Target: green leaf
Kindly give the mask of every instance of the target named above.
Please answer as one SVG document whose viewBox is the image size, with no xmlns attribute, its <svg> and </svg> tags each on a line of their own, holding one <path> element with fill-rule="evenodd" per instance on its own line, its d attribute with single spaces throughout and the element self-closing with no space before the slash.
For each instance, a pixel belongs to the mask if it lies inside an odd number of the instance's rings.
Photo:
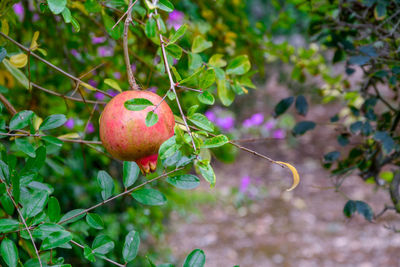
<svg viewBox="0 0 400 267">
<path fill-rule="evenodd" d="M 62 14 L 63 18 L 65 22 L 66 23 L 71 23 L 72 17 L 71 13 L 69 9 L 69 7 L 68 9 L 67 7 L 63 9 Z"/>
<path fill-rule="evenodd" d="M 274 117 L 278 117 L 279 116 L 288 110 L 288 109 L 292 104 L 294 102 L 294 98 L 293 96 L 282 99 L 275 107 L 274 112 Z"/>
<path fill-rule="evenodd" d="M 169 44 L 175 43 L 180 37 L 184 35 L 188 27 L 186 24 L 183 24 L 172 36 L 169 41 Z"/>
<path fill-rule="evenodd" d="M 133 111 L 140 111 L 150 106 L 153 106 L 153 103 L 147 99 L 141 98 L 136 98 L 132 99 L 125 101 L 124 105 L 126 109 Z"/>
<path fill-rule="evenodd" d="M 214 131 L 214 125 L 203 115 L 199 113 L 196 113 L 189 117 L 188 116 L 189 121 L 190 121 L 197 126 L 202 129 L 210 132 Z"/>
<path fill-rule="evenodd" d="M 92 213 L 88 213 L 86 216 L 86 221 L 88 224 L 90 226 L 95 229 L 99 229 L 99 230 L 104 228 L 104 224 L 102 219 L 98 214 Z"/>
<path fill-rule="evenodd" d="M 201 67 L 203 63 L 202 57 L 198 54 L 190 53 L 188 55 L 188 66 L 190 70 L 195 70 Z"/>
<path fill-rule="evenodd" d="M 344 215 L 349 218 L 353 215 L 357 208 L 356 207 L 356 202 L 352 200 L 348 200 L 345 205 L 343 211 Z"/>
<path fill-rule="evenodd" d="M 48 203 L 47 216 L 48 214 L 50 222 L 58 222 L 59 218 L 60 218 L 61 210 L 58 200 L 54 197 L 50 197 Z"/>
<path fill-rule="evenodd" d="M 138 166 L 135 162 L 128 161 L 124 161 L 123 166 L 123 181 L 125 188 L 127 188 L 135 183 L 140 174 L 140 170 Z"/>
<path fill-rule="evenodd" d="M 91 262 L 95 262 L 95 256 L 93 251 L 90 247 L 86 246 L 84 248 L 84 257 L 90 261 Z"/>
<path fill-rule="evenodd" d="M 374 134 L 373 138 L 377 141 L 381 143 L 383 150 L 384 153 L 386 154 L 390 154 L 393 150 L 395 146 L 395 142 L 392 137 L 387 133 L 389 132 L 378 131 Z"/>
<path fill-rule="evenodd" d="M 58 147 L 62 147 L 63 143 L 64 142 L 55 137 L 51 136 L 42 136 L 41 139 L 46 142 L 50 144 L 54 145 Z"/>
<path fill-rule="evenodd" d="M 133 230 L 127 234 L 125 241 L 122 252 L 125 262 L 129 262 L 133 260 L 137 255 L 139 249 L 140 243 L 140 238 L 139 233 Z"/>
<path fill-rule="evenodd" d="M 173 5 L 170 1 L 166 0 L 159 0 L 157 4 L 157 6 L 158 8 L 167 12 L 172 12 L 174 10 L 174 6 Z"/>
<path fill-rule="evenodd" d="M 11 176 L 12 190 L 12 195 L 14 198 L 14 200 L 17 204 L 20 200 L 20 192 L 21 194 L 20 185 L 20 176 L 16 174 L 15 174 Z"/>
<path fill-rule="evenodd" d="M 60 222 L 67 220 L 65 223 L 72 223 L 77 221 L 84 217 L 86 213 L 81 213 L 85 210 L 81 209 L 77 209 L 67 212 L 64 216 L 63 215 L 59 221 Z M 76 216 L 77 214 L 81 214 L 77 216 Z M 72 218 L 74 219 L 69 219 Z"/>
<path fill-rule="evenodd" d="M 309 121 L 302 121 L 298 123 L 297 123 L 292 131 L 294 136 L 301 135 L 302 135 L 308 131 L 314 129 L 316 125 L 315 122 Z"/>
<path fill-rule="evenodd" d="M 146 205 L 161 205 L 165 204 L 167 200 L 166 199 L 164 195 L 160 192 L 154 189 L 148 188 L 145 188 L 135 191 L 131 194 L 134 199 L 139 202 Z"/>
<path fill-rule="evenodd" d="M 10 175 L 10 173 L 8 165 L 1 160 L 0 161 L 0 177 L 3 181 L 6 180 L 4 181 L 9 181 Z"/>
<path fill-rule="evenodd" d="M 183 267 L 203 267 L 205 264 L 206 259 L 205 255 L 203 251 L 199 249 L 195 249 L 187 256 L 183 265 Z"/>
<path fill-rule="evenodd" d="M 229 63 L 227 67 L 226 72 L 228 74 L 242 75 L 246 73 L 250 70 L 251 66 L 250 62 L 247 55 L 242 55 L 235 58 Z"/>
<path fill-rule="evenodd" d="M 113 29 L 111 28 L 115 25 L 115 21 L 109 16 L 104 12 L 102 16 L 103 16 L 103 20 L 106 30 L 110 35 L 113 39 L 117 40 L 122 36 L 123 32 L 124 23 L 120 23 Z"/>
<path fill-rule="evenodd" d="M 206 139 L 203 143 L 202 148 L 213 148 L 222 146 L 229 142 L 229 140 L 226 136 L 221 134 L 221 135 L 216 136 L 209 139 Z"/>
<path fill-rule="evenodd" d="M 67 243 L 72 240 L 72 236 L 71 233 L 65 230 L 61 230 L 61 231 L 54 232 L 50 234 L 47 238 L 44 239 L 41 246 L 41 250 L 46 250 L 58 247 L 63 245 Z"/>
<path fill-rule="evenodd" d="M 147 21 L 145 25 L 145 33 L 148 38 L 152 38 L 156 36 L 156 22 L 153 17 L 150 17 Z"/>
<path fill-rule="evenodd" d="M 197 187 L 200 183 L 199 178 L 193 175 L 187 174 L 183 175 L 181 175 L 172 177 L 168 177 L 166 180 L 168 183 L 180 189 L 193 189 Z"/>
<path fill-rule="evenodd" d="M 78 21 L 73 17 L 71 17 L 71 22 L 76 32 L 79 32 L 80 30 L 80 26 Z"/>
<path fill-rule="evenodd" d="M 51 115 L 44 120 L 41 124 L 39 128 L 39 130 L 50 130 L 61 126 L 64 125 L 67 120 L 66 116 L 62 114 L 53 114 L 55 115 Z"/>
<path fill-rule="evenodd" d="M 167 46 L 166 45 L 166 50 L 168 53 L 169 54 L 173 57 L 177 59 L 180 59 L 182 55 L 182 48 L 175 44 L 171 44 Z"/>
<path fill-rule="evenodd" d="M 202 75 L 200 75 L 200 88 L 202 89 L 206 89 L 212 85 L 215 81 L 215 73 L 213 69 L 208 69 L 208 70 L 202 73 Z"/>
<path fill-rule="evenodd" d="M 8 195 L 4 195 L 0 197 L 0 201 L 2 206 L 4 210 L 7 214 L 12 215 L 14 212 L 15 208 L 11 200 Z"/>
<path fill-rule="evenodd" d="M 110 252 L 114 247 L 115 246 L 113 240 L 112 242 L 111 238 L 103 234 L 99 234 L 95 239 L 92 244 L 92 248 L 94 253 L 104 255 Z"/>
<path fill-rule="evenodd" d="M 295 107 L 297 111 L 297 113 L 301 115 L 306 116 L 306 115 L 308 111 L 308 104 L 306 98 L 302 95 L 301 95 L 296 98 Z"/>
<path fill-rule="evenodd" d="M 203 160 L 201 161 L 196 161 L 195 165 L 197 167 L 204 179 L 210 183 L 211 187 L 215 186 L 216 178 L 215 174 L 212 167 L 211 166 L 209 160 Z"/>
<path fill-rule="evenodd" d="M 57 232 L 64 230 L 65 229 L 61 226 L 57 224 L 53 223 L 42 223 L 44 224 L 40 224 L 37 228 L 35 228 L 32 234 L 33 237 L 36 238 L 43 240 L 52 234 L 52 233 Z"/>
<path fill-rule="evenodd" d="M 224 60 L 223 59 L 224 55 L 222 54 L 214 54 L 209 60 L 208 64 L 211 66 L 215 67 L 219 67 L 220 68 L 226 66 L 227 62 Z"/>
<path fill-rule="evenodd" d="M 352 65 L 360 65 L 360 66 L 364 65 L 370 61 L 368 60 L 372 59 L 368 56 L 360 55 L 356 56 L 353 56 L 349 58 L 349 64 Z"/>
<path fill-rule="evenodd" d="M 15 143 L 18 150 L 21 151 L 26 154 L 30 157 L 34 158 L 36 155 L 35 150 L 31 143 L 30 143 L 28 139 L 24 138 L 17 138 L 16 140 L 15 138 Z"/>
<path fill-rule="evenodd" d="M 104 80 L 104 82 L 107 86 L 108 85 L 114 89 L 120 92 L 122 92 L 122 90 L 117 81 L 116 81 L 112 79 L 108 78 Z"/>
<path fill-rule="evenodd" d="M 91 13 L 96 13 L 101 11 L 102 9 L 101 5 L 96 1 L 98 0 L 86 0 L 84 5 L 86 10 Z"/>
<path fill-rule="evenodd" d="M 14 242 L 11 240 L 7 238 L 6 238 L 2 241 L 1 246 L 1 254 L 3 259 L 9 267 L 16 267 L 18 263 L 18 251 L 16 246 Z"/>
<path fill-rule="evenodd" d="M 189 117 L 195 114 L 195 113 L 199 107 L 199 105 L 194 105 L 190 107 L 187 111 L 187 116 Z"/>
<path fill-rule="evenodd" d="M 29 125 L 30 122 L 34 115 L 35 114 L 31 111 L 29 110 L 25 110 L 19 112 L 12 117 L 9 127 L 10 127 L 10 130 L 22 129 Z"/>
<path fill-rule="evenodd" d="M 213 95 L 209 92 L 207 91 L 203 91 L 203 92 L 197 95 L 198 100 L 202 103 L 208 105 L 213 105 L 215 101 L 215 99 Z"/>
<path fill-rule="evenodd" d="M 52 12 L 52 13 L 56 14 L 56 15 L 61 13 L 64 9 L 66 7 L 67 1 L 68 0 L 47 0 L 47 1 L 49 8 Z"/>
<path fill-rule="evenodd" d="M 36 191 L 36 192 L 32 194 L 26 204 L 25 202 L 24 205 L 22 209 L 22 213 L 25 218 L 30 218 L 35 216 L 41 212 L 42 212 L 48 200 L 48 193 L 45 191 Z"/>
<path fill-rule="evenodd" d="M 98 172 L 97 181 L 99 185 L 102 190 L 101 193 L 103 200 L 105 200 L 111 197 L 114 191 L 114 182 L 111 176 L 105 171 L 100 171 Z"/>
<path fill-rule="evenodd" d="M 16 230 L 19 228 L 20 223 L 17 221 L 13 219 L 0 219 L 0 233 L 5 233 Z"/>
<path fill-rule="evenodd" d="M 217 81 L 217 90 L 218 96 L 220 100 L 224 106 L 228 106 L 231 105 L 235 97 L 235 95 L 233 91 L 227 86 L 227 81 L 224 79 L 220 80 L 219 78 Z"/>
<path fill-rule="evenodd" d="M 161 145 L 159 149 L 159 155 L 160 159 L 165 159 L 172 156 L 174 154 L 178 151 L 181 145 L 177 144 L 176 141 L 176 136 L 173 136 L 170 138 Z"/>
<path fill-rule="evenodd" d="M 146 116 L 145 123 L 147 127 L 150 127 L 154 125 L 158 122 L 158 115 L 153 111 L 149 111 L 151 112 L 148 112 Z"/>
<path fill-rule="evenodd" d="M 373 212 L 370 206 L 366 203 L 362 201 L 356 201 L 356 205 L 357 213 L 364 216 L 364 217 L 367 221 L 372 222 L 373 216 Z"/>
<path fill-rule="evenodd" d="M 200 35 L 199 35 L 195 37 L 193 42 L 192 45 L 192 53 L 199 53 L 211 47 L 212 47 L 212 42 L 206 40 Z"/>
</svg>

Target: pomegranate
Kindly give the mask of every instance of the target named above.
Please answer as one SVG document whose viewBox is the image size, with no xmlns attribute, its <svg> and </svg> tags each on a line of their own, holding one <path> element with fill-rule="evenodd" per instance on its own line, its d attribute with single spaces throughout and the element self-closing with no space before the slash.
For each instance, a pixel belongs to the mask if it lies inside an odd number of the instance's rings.
<svg viewBox="0 0 400 267">
<path fill-rule="evenodd" d="M 158 122 L 152 126 L 146 127 L 145 120 L 148 112 L 153 110 L 155 106 L 150 106 L 140 111 L 132 111 L 125 108 L 124 103 L 128 100 L 136 98 L 143 98 L 148 100 L 155 105 L 159 104 L 163 99 L 156 94 L 148 91 L 124 91 L 113 98 L 107 104 L 100 118 L 100 138 L 106 150 L 113 156 L 118 159 L 126 161 L 135 161 L 138 165 L 144 174 L 154 172 L 156 168 L 159 148 L 163 142 L 173 136 L 175 122 L 173 114 L 169 106 L 165 101 L 160 104 L 155 111 L 158 116 Z"/>
</svg>

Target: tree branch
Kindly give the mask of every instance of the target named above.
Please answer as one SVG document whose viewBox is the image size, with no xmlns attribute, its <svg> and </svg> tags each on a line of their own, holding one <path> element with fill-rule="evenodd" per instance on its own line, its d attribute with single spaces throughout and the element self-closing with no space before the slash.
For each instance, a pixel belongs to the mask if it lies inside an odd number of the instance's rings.
<svg viewBox="0 0 400 267">
<path fill-rule="evenodd" d="M 0 93 L 0 100 L 4 105 L 9 113 L 13 116 L 17 113 L 16 109 L 14 107 L 7 99 L 4 95 Z"/>
<path fill-rule="evenodd" d="M 127 74 L 129 83 L 131 88 L 134 90 L 139 90 L 139 88 L 135 80 L 130 62 L 129 56 L 128 41 L 129 24 L 131 23 L 132 19 L 131 13 L 131 9 L 133 6 L 137 1 L 137 0 L 132 4 L 132 0 L 130 0 L 129 5 L 127 12 L 127 17 L 124 24 L 123 44 L 124 56 L 126 67 Z"/>
</svg>

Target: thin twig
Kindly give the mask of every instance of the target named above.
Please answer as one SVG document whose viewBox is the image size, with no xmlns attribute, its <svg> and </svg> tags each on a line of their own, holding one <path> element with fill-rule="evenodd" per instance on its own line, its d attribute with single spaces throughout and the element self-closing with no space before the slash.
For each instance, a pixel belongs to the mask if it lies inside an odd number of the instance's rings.
<svg viewBox="0 0 400 267">
<path fill-rule="evenodd" d="M 17 204 L 9 191 L 9 189 L 5 182 L 4 181 L 4 185 L 7 187 L 6 190 L 8 195 L 12 202 L 20 217 L 25 227 L 25 228 L 29 235 L 33 246 L 36 254 L 38 258 L 39 264 L 41 267 L 43 266 L 41 260 L 39 252 L 34 241 L 33 237 L 25 220 Z"/>
<path fill-rule="evenodd" d="M 118 263 L 106 257 L 102 256 L 101 258 L 117 266 L 121 267 L 125 267 L 125 265 Z M 83 249 L 84 249 L 84 246 L 73 240 L 70 240 L 72 241 L 68 241 L 75 245 Z"/>
<path fill-rule="evenodd" d="M 139 90 L 139 88 L 134 77 L 129 57 L 128 40 L 129 24 L 131 23 L 132 19 L 131 13 L 131 9 L 136 2 L 132 4 L 132 0 L 130 0 L 129 5 L 127 17 L 124 24 L 123 44 L 124 56 L 126 67 L 127 74 L 129 83 L 131 88 L 134 90 Z"/>
<path fill-rule="evenodd" d="M 168 94 L 171 89 L 168 89 L 168 90 L 163 97 L 161 101 L 157 104 L 153 110 L 154 113 L 156 109 L 164 102 L 166 97 L 167 97 Z"/>
<path fill-rule="evenodd" d="M 7 99 L 4 95 L 0 93 L 0 100 L 4 105 L 9 113 L 13 116 L 17 113 L 16 109 L 14 107 Z"/>
<path fill-rule="evenodd" d="M 154 178 L 134 187 L 106 200 L 97 204 L 78 213 L 71 217 L 65 219 L 59 222 L 58 223 L 58 224 L 62 224 L 79 216 L 83 214 L 85 214 L 92 210 L 97 208 L 120 197 L 128 194 L 144 186 L 145 185 L 157 180 L 165 177 L 175 172 L 183 169 L 185 167 L 181 167 L 166 173 Z"/>
<path fill-rule="evenodd" d="M 29 53 L 37 59 L 62 74 L 78 83 L 85 83 L 80 79 L 72 75 L 58 67 L 41 57 L 35 53 L 30 51 L 31 50 L 27 48 L 21 44 L 10 37 L 1 32 L 0 31 L 0 35 L 19 47 L 21 49 L 27 53 Z M 97 88 L 92 86 L 95 90 L 96 91 L 101 93 L 111 98 L 112 98 L 112 95 Z"/>
<path fill-rule="evenodd" d="M 134 5 L 135 5 L 138 0 L 135 0 L 135 2 L 129 5 L 128 9 L 118 20 L 112 28 L 112 31 L 122 20 L 130 11 Z"/>
<path fill-rule="evenodd" d="M 169 66 L 166 54 L 165 47 L 165 46 L 161 32 L 161 26 L 159 21 L 157 18 L 157 26 L 159 33 L 159 37 L 161 48 L 165 69 L 168 75 L 170 82 L 170 88 L 174 93 L 176 97 L 176 101 L 185 126 L 188 132 L 190 137 L 191 137 L 192 145 L 195 151 L 197 150 L 192 133 L 187 122 L 185 115 L 180 104 L 180 102 L 176 92 L 175 85 Z M 155 13 L 157 16 L 157 9 L 155 9 Z M 155 0 L 155 4 L 157 4 L 158 0 Z"/>
<path fill-rule="evenodd" d="M 60 140 L 66 142 L 75 143 L 90 144 L 94 144 L 101 145 L 102 143 L 101 141 L 97 141 L 78 139 L 73 139 L 61 138 L 57 138 Z M 38 134 L 22 133 L 18 134 L 8 133 L 0 133 L 0 135 L 4 136 L 17 137 L 39 137 L 39 138 L 43 137 L 47 137 L 49 135 Z M 20 131 L 22 130 L 17 130 Z"/>
</svg>

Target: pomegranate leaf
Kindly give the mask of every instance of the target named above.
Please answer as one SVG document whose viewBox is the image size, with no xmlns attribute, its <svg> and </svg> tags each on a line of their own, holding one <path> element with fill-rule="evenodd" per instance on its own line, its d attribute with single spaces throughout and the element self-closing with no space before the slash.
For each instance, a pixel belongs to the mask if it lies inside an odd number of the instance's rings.
<svg viewBox="0 0 400 267">
<path fill-rule="evenodd" d="M 151 111 L 147 114 L 145 122 L 147 127 L 150 127 L 154 125 L 158 122 L 158 115 L 152 111 Z"/>
<path fill-rule="evenodd" d="M 199 178 L 193 175 L 187 174 L 183 174 L 185 175 L 180 175 L 173 177 L 168 177 L 166 180 L 168 183 L 180 189 L 193 189 L 197 187 L 200 183 Z"/>
<path fill-rule="evenodd" d="M 221 134 L 221 135 L 216 136 L 212 138 L 205 140 L 202 146 L 202 148 L 213 148 L 222 146 L 226 144 L 229 140 L 226 136 Z"/>
<path fill-rule="evenodd" d="M 161 205 L 165 204 L 167 200 L 166 199 L 164 195 L 160 192 L 154 189 L 148 188 L 145 188 L 135 191 L 131 194 L 134 199 L 139 202 L 146 205 Z"/>
<path fill-rule="evenodd" d="M 131 111 L 140 111 L 150 106 L 153 106 L 153 103 L 147 99 L 141 98 L 133 98 L 135 99 L 126 100 L 124 104 L 125 108 Z"/>
<path fill-rule="evenodd" d="M 140 170 L 138 166 L 135 162 L 124 161 L 123 166 L 123 181 L 124 185 L 126 188 L 134 184 L 136 181 L 140 173 Z"/>
<path fill-rule="evenodd" d="M 126 235 L 125 241 L 122 254 L 125 261 L 128 262 L 132 261 L 137 255 L 140 244 L 140 237 L 138 232 L 133 230 Z"/>
<path fill-rule="evenodd" d="M 171 44 L 172 43 L 176 42 L 180 37 L 184 35 L 186 31 L 188 26 L 186 25 L 188 24 L 183 24 L 172 36 L 170 39 L 169 43 Z"/>
<path fill-rule="evenodd" d="M 195 249 L 188 255 L 184 262 L 183 267 L 203 267 L 205 264 L 206 259 L 205 255 L 203 251 L 199 249 Z"/>
<path fill-rule="evenodd" d="M 194 124 L 204 130 L 212 132 L 213 130 L 214 132 L 214 125 L 203 115 L 199 113 L 196 113 L 191 116 L 187 118 Z"/>
</svg>

